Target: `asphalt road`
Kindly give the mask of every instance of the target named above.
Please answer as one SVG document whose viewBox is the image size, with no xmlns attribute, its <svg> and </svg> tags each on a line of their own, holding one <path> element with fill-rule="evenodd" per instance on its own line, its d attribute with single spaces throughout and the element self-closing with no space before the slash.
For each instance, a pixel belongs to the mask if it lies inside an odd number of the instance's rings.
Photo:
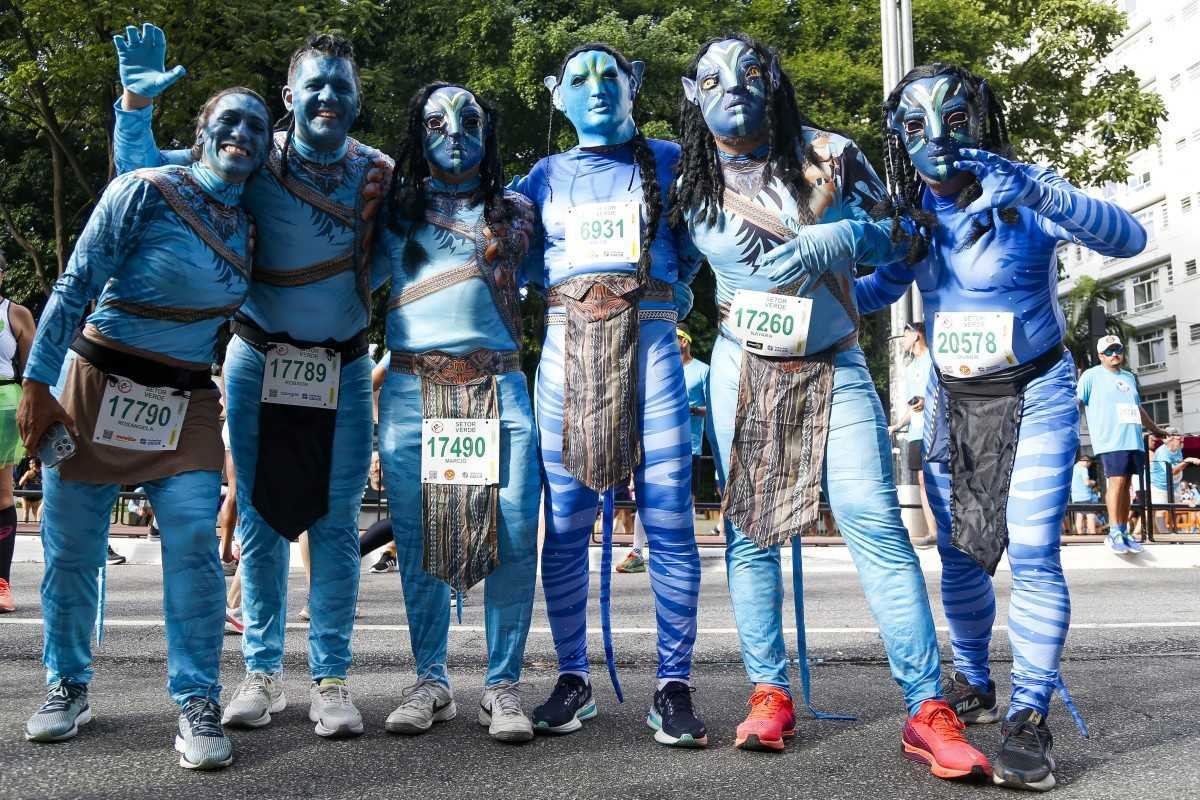
<svg viewBox="0 0 1200 800">
<path fill-rule="evenodd" d="M 579 733 L 514 747 L 493 743 L 474 719 L 483 673 L 482 593 L 473 594 L 451 634 L 450 663 L 460 716 L 420 738 L 399 738 L 383 732 L 382 722 L 413 675 L 397 575 L 364 575 L 351 685 L 368 727 L 363 738 L 336 742 L 319 739 L 308 720 L 303 625 L 294 614 L 304 602 L 301 578 L 293 576 L 284 682 L 291 705 L 265 730 L 233 733 L 237 761 L 224 773 L 198 774 L 178 768 L 172 745 L 175 712 L 165 693 L 165 652 L 161 627 L 159 567 L 127 565 L 110 570 L 106 641 L 97 655 L 92 701 L 95 719 L 76 740 L 55 746 L 25 743 L 20 727 L 38 702 L 42 677 L 36 589 L 42 565 L 16 564 L 12 580 L 22 609 L 0 619 L 0 798 L 361 798 L 854 798 L 962 798 L 1015 796 L 995 787 L 942 782 L 899 756 L 899 734 L 905 716 L 855 574 L 843 571 L 805 573 L 815 700 L 824 709 L 857 713 L 856 723 L 801 719 L 797 737 L 781 756 L 747 753 L 732 748 L 733 730 L 744 715 L 747 691 L 722 572 L 709 566 L 704 573 L 694 679 L 698 706 L 710 730 L 710 748 L 683 752 L 654 744 L 643 718 L 653 686 L 654 644 L 651 599 L 645 575 L 615 575 L 615 640 L 627 702 L 617 704 L 600 660 L 593 665 L 600 716 Z M 1070 572 L 1074 614 L 1063 674 L 1092 731 L 1083 740 L 1058 700 L 1051 709 L 1060 784 L 1055 798 L 1176 798 L 1200 796 L 1200 732 L 1195 713 L 1200 675 L 1200 569 L 1089 569 Z M 527 650 L 526 709 L 543 700 L 555 680 L 553 648 L 539 601 Z M 1006 697 L 1010 652 L 1002 630 L 992 645 L 997 683 Z M 227 637 L 222 676 L 232 686 L 242 673 L 238 637 Z M 972 740 L 991 756 L 999 744 L 999 725 L 969 729 Z M 926 577 L 939 626 L 944 625 L 934 572 Z M 1003 599 L 1010 578 L 1002 571 L 996 581 Z M 602 657 L 596 623 L 592 658 Z"/>
</svg>

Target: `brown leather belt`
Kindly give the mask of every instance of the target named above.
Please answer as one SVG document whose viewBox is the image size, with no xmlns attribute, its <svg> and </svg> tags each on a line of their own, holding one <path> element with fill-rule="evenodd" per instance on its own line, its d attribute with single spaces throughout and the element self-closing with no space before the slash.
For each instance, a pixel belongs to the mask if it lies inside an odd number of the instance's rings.
<svg viewBox="0 0 1200 800">
<path fill-rule="evenodd" d="M 393 372 L 416 375 L 444 384 L 465 384 L 474 382 L 488 376 L 516 372 L 521 370 L 521 359 L 519 351 L 495 351 L 480 349 L 458 356 L 441 351 L 431 351 L 420 353 L 392 352 L 389 369 Z"/>
<path fill-rule="evenodd" d="M 664 302 L 673 302 L 674 294 L 671 284 L 651 278 L 646 284 L 639 298 L 641 301 Z M 547 307 L 563 306 L 562 296 L 555 287 L 551 287 L 547 294 Z"/>
</svg>

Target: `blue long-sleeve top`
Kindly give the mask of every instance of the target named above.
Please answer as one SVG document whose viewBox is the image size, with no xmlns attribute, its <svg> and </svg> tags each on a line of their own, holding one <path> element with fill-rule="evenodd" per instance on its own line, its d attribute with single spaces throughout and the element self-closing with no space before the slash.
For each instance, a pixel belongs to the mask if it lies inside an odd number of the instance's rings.
<svg viewBox="0 0 1200 800">
<path fill-rule="evenodd" d="M 522 264 L 498 258 L 486 266 L 492 277 L 492 288 L 479 276 L 448 286 L 398 308 L 389 308 L 386 319 L 386 343 L 392 352 L 424 352 L 439 350 L 459 356 L 477 349 L 512 351 L 519 349 L 499 309 L 493 291 L 503 294 L 514 310 L 518 308 L 517 290 L 523 285 Z M 373 284 L 391 277 L 389 304 L 409 288 L 476 259 L 481 259 L 483 203 L 467 200 L 471 186 L 449 187 L 430 179 L 425 193 L 428 210 L 452 219 L 466 230 L 456 231 L 425 222 L 403 222 L 400 232 L 384 226 L 373 256 Z M 508 198 L 527 218 L 533 213 L 526 198 L 510 191 Z"/>
<path fill-rule="evenodd" d="M 644 227 L 648 219 L 639 170 L 631 143 L 612 148 L 587 149 L 579 147 L 540 159 L 528 175 L 513 181 L 510 187 L 524 195 L 532 202 L 536 216 L 535 232 L 525 264 L 528 282 L 539 288 L 551 287 L 569 278 L 592 273 L 637 272 L 637 263 L 572 264 L 567 254 L 566 229 L 570 209 L 581 204 L 604 202 L 633 202 L 641 205 L 641 219 Z M 673 232 L 667 224 L 668 195 L 680 149 L 677 144 L 655 139 L 646 139 L 655 157 L 655 170 L 663 206 L 651 250 L 650 277 L 668 283 L 690 283 L 702 264 L 702 258 L 685 231 Z M 642 302 L 643 307 L 673 308 L 673 302 Z"/>
<path fill-rule="evenodd" d="M 809 168 L 805 177 L 814 185 L 808 201 L 810 215 L 801 214 L 796 200 L 776 175 L 764 185 L 761 180 L 765 161 L 752 158 L 736 159 L 723 164 L 726 186 L 749 198 L 776 219 L 787 217 L 800 221 L 810 217 L 815 224 L 849 221 L 860 230 L 872 224 L 869 211 L 885 193 L 883 184 L 853 141 L 839 135 L 813 129 L 803 130 L 804 145 L 813 147 L 818 163 Z M 737 290 L 770 291 L 782 285 L 767 274 L 771 270 L 759 267 L 759 259 L 784 241 L 743 219 L 725 205 L 710 225 L 697 208 L 690 211 L 687 223 L 696 244 L 714 270 L 718 306 L 729 304 Z M 841 300 L 821 281 L 805 295 L 813 300 L 806 352 L 818 353 L 849 337 L 857 328 L 857 320 L 848 311 L 843 300 L 853 303 L 852 280 L 854 259 L 847 257 L 830 266 L 830 271 L 845 290 Z M 864 264 L 887 259 L 891 253 L 867 247 L 860 254 Z M 728 337 L 736 339 L 734 331 L 725 325 L 721 327 Z M 874 240 L 887 240 L 877 233 Z"/>
<path fill-rule="evenodd" d="M 309 150 L 294 136 L 287 161 L 288 176 L 308 190 L 351 211 L 349 225 L 291 193 L 267 167 L 248 180 L 243 203 L 255 219 L 257 234 L 255 268 L 286 272 L 299 271 L 360 249 L 366 224 L 361 218 L 361 189 L 366 174 L 382 154 L 350 137 L 340 151 L 328 154 Z M 370 311 L 364 304 L 355 270 L 349 269 L 316 282 L 298 286 L 277 286 L 255 279 L 241 313 L 265 331 L 284 333 L 300 341 L 348 340 L 367 325 Z M 159 151 L 151 128 L 152 106 L 132 111 L 122 110 L 119 99 L 115 108 L 114 159 L 118 172 L 169 163 L 184 164 L 190 160 L 187 151 Z M 279 159 L 283 136 L 277 133 L 270 158 Z"/>
<path fill-rule="evenodd" d="M 1090 197 L 1050 170 L 1026 165 L 1027 175 L 1046 184 L 1045 198 L 1037 208 L 1019 207 L 1017 223 L 1004 222 L 992 211 L 991 227 L 972 246 L 961 247 L 975 227 L 972 217 L 955 208 L 955 196 L 940 197 L 926 189 L 921 204 L 937 216 L 928 255 L 914 266 L 894 262 L 855 282 L 856 301 L 866 314 L 897 300 L 915 279 L 922 296 L 927 336 L 934 351 L 934 323 L 936 312 L 1000 311 L 1013 313 L 1013 353 L 1022 365 L 1062 342 L 1066 325 L 1057 294 L 1058 277 L 1056 251 L 1059 242 L 1075 241 L 1107 256 L 1130 257 L 1143 250 L 1146 240 L 1145 231 L 1130 214 L 1114 204 Z"/>
<path fill-rule="evenodd" d="M 205 310 L 236 306 L 246 297 L 249 219 L 239 206 L 243 186 L 227 184 L 199 162 L 187 167 L 163 167 L 148 171 L 169 182 L 172 191 L 242 262 L 236 265 L 220 255 L 172 208 L 158 186 L 134 173 L 118 176 L 104 191 L 77 242 L 65 271 L 57 280 L 38 327 L 25 375 L 32 380 L 54 386 L 89 301 L 99 298 L 96 309 L 86 318 L 104 337 L 138 349 L 197 364 L 207 364 L 214 358 L 217 331 L 225 316 L 186 322 L 138 315 L 113 304 L 135 304 L 153 308 Z"/>
</svg>

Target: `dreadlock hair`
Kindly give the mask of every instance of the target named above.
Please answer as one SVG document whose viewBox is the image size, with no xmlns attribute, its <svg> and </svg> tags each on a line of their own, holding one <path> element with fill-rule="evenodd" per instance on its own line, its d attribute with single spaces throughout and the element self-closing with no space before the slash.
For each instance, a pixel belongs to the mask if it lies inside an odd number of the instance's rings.
<svg viewBox="0 0 1200 800">
<path fill-rule="evenodd" d="M 768 150 L 763 178 L 764 183 L 777 176 L 797 202 L 801 215 L 809 215 L 808 201 L 813 188 L 804 177 L 805 169 L 816 161 L 816 156 L 811 147 L 803 144 L 803 128 L 822 129 L 799 110 L 792 81 L 780 66 L 777 54 L 770 48 L 745 33 L 734 32 L 708 40 L 702 45 L 688 66 L 685 75 L 695 80 L 700 59 L 713 44 L 730 39 L 741 41 L 754 50 L 762 64 L 767 93 L 764 127 L 767 133 Z M 674 228 L 684 224 L 686 214 L 698 208 L 707 225 L 714 224 L 723 205 L 724 176 L 714 137 L 707 125 L 699 106 L 685 97 L 680 105 L 681 156 L 676 169 L 679 180 L 671 188 L 669 224 Z"/>
<path fill-rule="evenodd" d="M 449 87 L 462 88 L 471 93 L 484 112 L 484 153 L 479 172 L 480 182 L 471 199 L 472 204 L 482 201 L 484 205 L 484 218 L 493 231 L 499 231 L 511 221 L 512 211 L 504 197 L 504 183 L 498 136 L 498 109 L 492 104 L 467 87 L 442 81 L 434 81 L 418 89 L 409 101 L 408 120 L 396 163 L 395 172 L 387 202 L 389 227 L 401 235 L 406 235 L 405 223 L 423 222 L 426 208 L 425 179 L 431 175 L 424 151 L 424 108 L 430 95 L 440 89 Z"/>
<path fill-rule="evenodd" d="M 238 86 L 224 89 L 211 96 L 204 104 L 196 117 L 194 131 L 194 142 L 189 151 L 189 157 L 193 162 L 201 159 L 203 146 L 202 142 L 203 130 L 216 106 L 220 100 L 227 96 L 239 94 L 248 96 L 262 105 L 264 112 L 264 118 L 269 119 L 269 111 L 265 100 L 256 92 L 250 88 Z"/>
<path fill-rule="evenodd" d="M 883 107 L 883 146 L 888 196 L 871 211 L 876 219 L 892 217 L 892 238 L 895 243 L 907 238 L 910 246 L 906 258 L 909 264 L 919 262 L 928 252 L 932 230 L 936 224 L 936 216 L 923 208 L 921 199 L 925 184 L 912 162 L 898 132 L 891 128 L 891 116 L 898 108 L 904 89 L 917 80 L 944 75 L 956 77 L 967 90 L 969 101 L 977 104 L 982 113 L 982 127 L 979 147 L 1010 159 L 1012 151 L 1002 103 L 992 92 L 987 81 L 961 67 L 941 62 L 915 67 L 906 74 L 888 96 Z M 985 223 L 973 218 L 973 229 L 956 251 L 964 250 L 975 244 L 993 226 L 989 214 Z M 976 177 L 960 192 L 956 200 L 956 208 L 963 209 L 979 197 L 983 191 Z M 1009 225 L 1018 221 L 1016 209 L 1006 208 L 999 211 L 999 217 Z M 904 215 L 916 223 L 917 234 L 909 236 L 903 232 L 900 221 Z"/>
<path fill-rule="evenodd" d="M 291 56 L 287 75 L 290 83 L 300 62 L 308 56 L 322 56 L 331 58 L 348 60 L 352 68 L 360 110 L 362 102 L 362 90 L 353 48 L 349 40 L 337 33 L 311 34 L 304 44 L 295 50 Z M 288 112 L 276 123 L 275 130 L 287 130 L 281 157 L 281 173 L 286 176 L 288 172 L 288 158 L 296 125 L 294 110 Z"/>
<path fill-rule="evenodd" d="M 661 191 L 656 169 L 656 158 L 639 126 L 630 144 L 639 175 L 643 197 L 648 213 L 648 218 L 643 234 L 638 270 L 643 275 L 648 274 L 651 266 L 650 251 L 658 231 L 658 226 L 663 210 Z M 587 42 L 572 49 L 563 59 L 558 70 L 558 78 L 560 87 L 567 64 L 578 54 L 590 51 L 604 52 L 612 57 L 623 72 L 632 79 L 634 72 L 631 62 L 622 54 L 611 46 L 602 42 Z"/>
</svg>

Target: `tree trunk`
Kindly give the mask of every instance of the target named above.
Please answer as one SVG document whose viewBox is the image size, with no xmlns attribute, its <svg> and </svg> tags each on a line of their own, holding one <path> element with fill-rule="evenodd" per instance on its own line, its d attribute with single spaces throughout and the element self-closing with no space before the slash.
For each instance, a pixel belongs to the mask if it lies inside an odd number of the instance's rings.
<svg viewBox="0 0 1200 800">
<path fill-rule="evenodd" d="M 62 274 L 65 269 L 67 257 L 67 238 L 68 234 L 65 219 L 62 155 L 52 140 L 47 143 L 50 149 L 52 164 L 52 197 L 53 217 L 55 233 L 55 246 L 57 265 L 56 277 Z"/>
<path fill-rule="evenodd" d="M 11 214 L 10 210 L 0 203 L 0 217 L 12 238 L 22 250 L 28 254 L 32 262 L 39 286 L 42 291 L 48 293 L 50 289 L 50 285 L 46 277 L 45 272 L 38 249 L 22 234 Z"/>
</svg>

